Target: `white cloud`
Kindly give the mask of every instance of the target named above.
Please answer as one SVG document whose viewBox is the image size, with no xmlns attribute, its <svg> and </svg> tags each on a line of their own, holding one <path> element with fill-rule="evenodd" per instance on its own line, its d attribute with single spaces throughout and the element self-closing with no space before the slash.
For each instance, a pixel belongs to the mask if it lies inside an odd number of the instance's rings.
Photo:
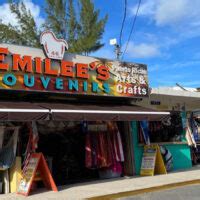
<svg viewBox="0 0 200 200">
<path fill-rule="evenodd" d="M 10 24 L 9 23 L 15 26 L 16 26 L 18 22 L 17 21 L 16 16 L 12 13 L 11 12 L 9 6 L 9 4 L 7 3 L 4 4 L 0 6 L 0 12 L 1 10 L 0 14 L 0 18 L 2 21 L 2 23 L 6 24 Z"/>
<path fill-rule="evenodd" d="M 9 23 L 14 26 L 18 25 L 18 22 L 16 16 L 10 11 L 9 4 L 7 3 L 5 3 L 0 6 L 0 18 L 4 24 L 9 24 Z M 34 19 L 36 23 L 37 27 L 40 27 L 44 21 L 44 17 L 43 19 L 40 15 L 40 6 L 35 4 L 30 0 L 23 0 L 24 3 L 27 9 L 29 9 L 34 18 Z"/>
<path fill-rule="evenodd" d="M 136 44 L 132 42 L 130 42 L 127 50 L 127 53 L 130 58 L 147 58 L 160 56 L 161 54 L 161 53 L 159 48 L 160 47 L 155 44 L 151 44 L 145 43 Z"/>
<path fill-rule="evenodd" d="M 139 13 L 137 14 L 145 16 L 151 15 L 154 15 L 155 13 L 156 4 L 157 0 L 148 0 L 150 1 L 146 1 L 146 2 L 141 4 L 139 9 Z M 135 6 L 131 8 L 129 9 L 131 9 L 131 13 L 134 15 L 135 15 L 137 8 L 138 4 L 137 6 Z"/>
<path fill-rule="evenodd" d="M 183 74 L 169 73 L 167 79 L 165 74 L 156 74 L 156 72 L 149 72 L 152 74 L 149 74 L 149 78 L 153 80 L 153 78 L 155 82 L 158 83 L 159 86 L 170 86 L 170 85 L 172 86 L 176 84 L 176 83 L 180 83 L 182 85 L 183 80 L 187 78 L 187 74 L 181 73 Z M 162 68 L 162 66 L 159 67 Z"/>
<path fill-rule="evenodd" d="M 180 42 L 180 38 L 174 37 L 172 37 L 161 32 L 147 33 L 149 32 L 147 32 L 140 31 L 135 33 L 135 38 L 137 38 L 137 43 L 144 42 L 142 43 L 153 44 L 158 44 L 156 45 L 163 49 L 168 49 L 172 46 L 175 45 Z"/>
<path fill-rule="evenodd" d="M 180 26 L 184 26 L 184 24 L 187 28 L 194 27 L 199 27 L 200 23 L 200 11 L 199 13 L 200 1 L 198 0 L 151 0 L 147 0 L 142 3 L 138 14 L 142 16 L 150 17 L 151 20 L 154 20 L 157 26 L 162 26 L 167 25 L 179 27 Z M 137 5 L 132 8 L 131 7 L 131 12 L 134 16 Z"/>
<path fill-rule="evenodd" d="M 40 6 L 35 4 L 30 0 L 24 0 L 26 6 L 30 11 L 34 18 L 38 27 L 40 27 L 44 22 L 44 17 L 43 19 L 40 15 Z"/>
<path fill-rule="evenodd" d="M 138 15 L 146 21 L 144 22 L 148 25 L 149 31 L 153 31 L 154 37 L 151 36 L 152 34 L 142 37 L 141 35 L 136 37 L 142 42 L 149 44 L 153 44 L 154 49 L 153 54 L 157 54 L 156 52 L 162 51 L 162 58 L 170 57 L 171 52 L 169 51 L 171 47 L 181 43 L 183 41 L 196 37 L 200 37 L 200 10 L 199 12 L 200 4 L 200 0 L 143 0 L 141 4 L 140 9 Z M 134 16 L 137 8 L 137 3 L 131 9 L 132 17 Z"/>
<path fill-rule="evenodd" d="M 186 69 L 184 68 L 190 69 L 192 68 L 194 70 L 199 68 L 200 62 L 200 61 L 196 60 L 188 60 L 190 61 L 180 62 L 172 63 L 162 64 L 158 65 L 158 64 L 151 66 L 149 66 L 149 72 L 162 71 L 162 72 L 165 71 L 179 70 L 179 73 L 180 73 L 181 69 Z M 173 77 L 177 77 L 176 78 L 180 76 L 181 78 L 182 76 L 182 74 L 178 74 L 173 74 Z M 170 74 L 170 78 L 172 78 L 171 76 Z"/>
<path fill-rule="evenodd" d="M 158 39 L 158 41 L 161 47 L 162 46 L 164 48 L 168 49 L 172 46 L 177 44 L 177 42 L 178 44 L 180 39 L 172 37 L 167 37 L 169 36 L 163 37 L 165 36 L 160 36 Z"/>
<path fill-rule="evenodd" d="M 157 25 L 171 25 L 171 23 L 175 23 L 176 24 L 179 22 L 181 22 L 187 18 L 188 4 L 189 3 L 188 0 L 180 0 L 166 1 L 160 0 L 156 7 L 155 13 L 154 17 Z"/>
<path fill-rule="evenodd" d="M 167 66 L 163 67 L 164 70 L 174 69 L 189 68 L 196 69 L 194 68 L 199 68 L 200 62 L 200 61 L 196 60 L 188 60 L 190 61 L 180 62 L 174 63 L 170 65 L 170 64 Z"/>
</svg>

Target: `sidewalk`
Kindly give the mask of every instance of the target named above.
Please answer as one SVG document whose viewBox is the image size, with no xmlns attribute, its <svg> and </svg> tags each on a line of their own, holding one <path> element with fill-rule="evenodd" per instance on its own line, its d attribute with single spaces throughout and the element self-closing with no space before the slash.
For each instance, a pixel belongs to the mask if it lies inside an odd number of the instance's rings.
<svg viewBox="0 0 200 200">
<path fill-rule="evenodd" d="M 140 190 L 144 190 L 146 189 L 150 190 L 156 187 L 161 187 L 165 185 L 165 189 L 171 184 L 176 185 L 183 184 L 200 183 L 200 167 L 198 166 L 186 171 L 175 172 L 165 175 L 158 175 L 150 177 L 125 177 L 117 179 L 107 180 L 100 180 L 87 183 L 77 184 L 66 186 L 60 187 L 57 193 L 50 191 L 46 191 L 45 189 L 39 190 L 35 193 L 28 197 L 21 196 L 16 194 L 0 195 L 0 200 L 16 200 L 20 199 L 47 200 L 65 200 L 82 199 L 101 196 L 126 192 L 132 192 Z M 95 199 L 105 199 L 101 197 Z"/>
</svg>

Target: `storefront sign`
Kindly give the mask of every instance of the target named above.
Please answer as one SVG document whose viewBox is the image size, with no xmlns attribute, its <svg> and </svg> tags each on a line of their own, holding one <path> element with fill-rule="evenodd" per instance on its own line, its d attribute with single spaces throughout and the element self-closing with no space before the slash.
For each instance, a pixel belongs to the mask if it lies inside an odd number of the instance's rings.
<svg viewBox="0 0 200 200">
<path fill-rule="evenodd" d="M 57 39 L 53 32 L 50 31 L 46 31 L 42 33 L 40 37 L 40 43 L 42 44 L 46 54 L 48 58 L 60 60 L 62 60 L 64 56 L 65 49 L 68 49 L 68 45 L 66 41 L 62 39 Z"/>
<path fill-rule="evenodd" d="M 153 105 L 161 105 L 161 102 L 159 101 L 153 100 L 155 101 L 150 101 L 150 104 Z"/>
<path fill-rule="evenodd" d="M 167 173 L 163 159 L 160 151 L 160 147 L 157 145 L 146 145 L 145 144 L 144 149 L 142 160 L 140 174 L 143 176 L 153 176 L 155 174 L 165 174 Z"/>
<path fill-rule="evenodd" d="M 23 171 L 22 179 L 21 179 L 19 184 L 17 193 L 20 194 L 27 196 L 29 195 L 31 188 L 33 182 L 36 176 L 36 173 L 39 172 L 41 176 L 41 179 L 44 183 L 47 188 L 48 186 L 48 189 L 52 189 L 53 191 L 57 191 L 57 188 L 52 177 L 46 162 L 42 153 L 33 153 L 32 155 L 31 153 L 30 159 L 27 165 Z"/>
<path fill-rule="evenodd" d="M 46 41 L 51 40 L 54 36 L 45 34 L 45 37 L 41 37 L 41 43 L 44 45 L 45 55 L 43 50 L 39 49 L 13 45 L 4 44 L 0 44 L 0 89 L 11 90 L 37 92 L 46 92 L 68 94 L 96 95 L 103 96 L 130 97 L 137 97 L 139 98 L 148 96 L 148 88 L 147 69 L 146 65 L 141 64 L 129 63 L 108 60 L 71 54 L 67 53 L 63 55 L 64 49 L 68 48 L 66 42 L 58 39 L 59 45 L 54 50 L 52 46 L 48 47 L 48 43 Z"/>
<path fill-rule="evenodd" d="M 23 173 L 23 177 L 20 181 L 18 189 L 18 193 L 26 195 L 28 195 L 29 191 L 30 191 L 31 183 L 32 183 L 34 178 L 34 174 L 36 173 L 36 169 L 38 165 L 39 157 L 33 157 L 35 158 L 31 158 L 28 164 L 24 174 Z"/>
</svg>

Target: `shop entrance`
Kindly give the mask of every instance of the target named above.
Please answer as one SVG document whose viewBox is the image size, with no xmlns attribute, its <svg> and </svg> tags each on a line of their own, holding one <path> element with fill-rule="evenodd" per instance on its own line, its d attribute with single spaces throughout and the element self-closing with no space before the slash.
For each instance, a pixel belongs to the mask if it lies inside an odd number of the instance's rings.
<svg viewBox="0 0 200 200">
<path fill-rule="evenodd" d="M 48 122 L 37 122 L 37 126 L 39 135 L 38 147 L 37 151 L 43 153 L 47 160 L 54 179 L 57 185 L 63 185 L 100 179 L 120 177 L 126 175 L 133 175 L 134 171 L 133 160 L 131 152 L 130 139 L 128 138 L 131 133 L 127 128 L 128 122 L 113 122 L 109 121 L 101 122 L 102 121 L 94 122 L 78 122 L 50 121 Z"/>
<path fill-rule="evenodd" d="M 72 104 L 50 103 L 6 102 L 1 102 L 0 106 L 1 107 L 0 117 L 2 121 L 1 126 L 6 128 L 13 127 L 19 127 L 19 132 L 16 151 L 14 153 L 16 159 L 12 163 L 9 167 L 9 171 L 17 172 L 18 174 L 13 181 L 13 185 L 10 190 L 11 192 L 17 192 L 17 182 L 23 172 L 22 170 L 26 168 L 26 164 L 29 160 L 29 156 L 34 152 L 42 152 L 44 155 L 57 186 L 62 185 L 100 179 L 119 177 L 126 175 L 131 176 L 135 174 L 133 143 L 133 137 L 130 124 L 132 120 L 150 119 L 155 121 L 169 113 L 163 112 L 157 112 L 136 106 L 127 106 L 110 104 L 106 106 L 102 104 L 88 104 L 78 103 Z M 9 177 L 3 182 L 4 178 L 0 178 L 0 184 L 3 183 L 5 189 L 4 185 L 9 185 Z M 39 173 L 34 182 L 38 181 L 42 178 Z M 9 190 L 3 190 L 6 194 Z M 8 146 L 2 146 L 3 149 Z"/>
</svg>

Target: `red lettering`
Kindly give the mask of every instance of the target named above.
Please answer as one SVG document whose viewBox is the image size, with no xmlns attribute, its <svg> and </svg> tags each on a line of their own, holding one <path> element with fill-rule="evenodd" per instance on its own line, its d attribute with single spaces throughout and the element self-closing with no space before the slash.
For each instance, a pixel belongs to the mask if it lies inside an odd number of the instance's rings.
<svg viewBox="0 0 200 200">
<path fill-rule="evenodd" d="M 94 70 L 95 69 L 97 65 L 95 61 L 89 64 L 89 65 L 92 70 Z"/>
<path fill-rule="evenodd" d="M 58 75 L 58 70 L 54 69 L 51 69 L 51 60 L 49 59 L 45 59 L 45 72 L 44 73 L 48 75 Z"/>
<path fill-rule="evenodd" d="M 32 60 L 31 56 L 23 56 L 23 58 L 21 58 L 19 54 L 13 54 L 13 70 L 18 71 L 21 69 L 22 71 L 31 72 L 29 73 L 33 72 L 32 65 Z"/>
<path fill-rule="evenodd" d="M 0 68 L 2 70 L 8 70 L 9 66 L 7 63 L 1 63 L 2 62 L 5 60 L 5 55 L 9 54 L 8 53 L 8 48 L 0 48 Z"/>
<path fill-rule="evenodd" d="M 65 61 L 64 61 L 64 59 L 61 63 L 61 76 L 73 77 L 73 65 L 74 67 L 73 62 Z"/>
<path fill-rule="evenodd" d="M 105 81 L 109 79 L 110 77 L 110 75 L 108 67 L 104 66 L 99 66 L 97 69 L 97 74 L 98 72 L 97 79 Z"/>
<path fill-rule="evenodd" d="M 88 65 L 87 64 L 77 63 L 76 66 L 77 71 L 76 72 L 77 78 L 83 78 L 88 79 L 89 78 L 88 69 Z"/>
<path fill-rule="evenodd" d="M 35 60 L 35 72 L 39 74 L 42 74 L 42 62 L 40 57 L 36 57 Z"/>
</svg>

